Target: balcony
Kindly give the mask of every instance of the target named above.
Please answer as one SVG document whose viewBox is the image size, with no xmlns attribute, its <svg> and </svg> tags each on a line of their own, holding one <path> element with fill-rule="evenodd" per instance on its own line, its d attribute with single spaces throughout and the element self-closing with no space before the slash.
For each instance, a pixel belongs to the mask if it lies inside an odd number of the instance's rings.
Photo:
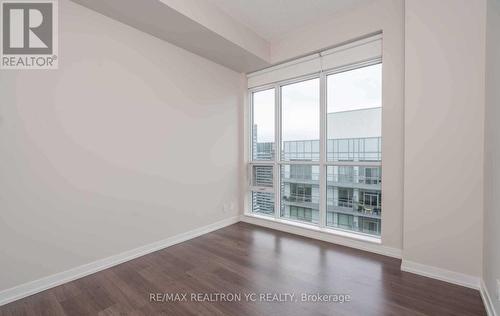
<svg viewBox="0 0 500 316">
<path fill-rule="evenodd" d="M 355 138 L 333 139 L 328 139 L 327 144 L 327 161 L 381 161 L 381 137 L 367 137 L 365 138 Z"/>
<path fill-rule="evenodd" d="M 376 206 L 370 205 L 363 202 L 348 201 L 328 199 L 327 202 L 327 212 L 333 212 L 357 216 L 379 219 L 381 218 L 381 206 Z"/>
<path fill-rule="evenodd" d="M 349 215 L 358 216 L 376 219 L 381 219 L 381 208 L 367 205 L 358 202 L 358 203 L 353 202 L 351 206 L 344 204 L 339 205 L 335 206 L 330 204 L 327 205 L 327 212 L 332 212 L 344 214 Z M 282 202 L 283 205 L 315 209 L 319 209 L 319 203 L 309 202 L 295 199 L 287 197 L 283 197 Z"/>
<path fill-rule="evenodd" d="M 357 180 L 352 176 L 346 176 L 338 175 L 340 176 L 333 175 L 335 176 L 327 175 L 327 185 L 330 186 L 346 187 L 351 188 L 355 188 L 365 190 L 381 190 L 381 177 L 365 177 L 359 176 Z"/>
</svg>

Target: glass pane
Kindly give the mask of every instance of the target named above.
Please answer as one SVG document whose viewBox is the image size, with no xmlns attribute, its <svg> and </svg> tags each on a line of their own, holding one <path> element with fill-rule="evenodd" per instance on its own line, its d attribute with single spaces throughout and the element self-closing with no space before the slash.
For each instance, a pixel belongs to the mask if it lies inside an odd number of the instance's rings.
<svg viewBox="0 0 500 316">
<path fill-rule="evenodd" d="M 284 86 L 281 88 L 282 108 L 282 142 L 281 146 L 282 154 L 282 160 L 287 161 L 294 160 L 319 161 L 319 100 L 319 78 L 314 79 L 308 80 Z"/>
<path fill-rule="evenodd" d="M 273 187 L 273 166 L 265 166 L 255 165 L 253 166 L 252 167 L 252 186 L 265 187 Z"/>
<path fill-rule="evenodd" d="M 275 89 L 270 89 L 253 93 L 253 98 L 252 96 L 253 103 L 252 110 L 253 108 L 252 145 L 252 160 L 273 160 L 275 152 L 274 136 L 275 110 Z"/>
<path fill-rule="evenodd" d="M 378 236 L 380 236 L 381 228 L 381 167 L 351 166 L 327 166 L 327 226 L 357 232 Z"/>
<path fill-rule="evenodd" d="M 274 216 L 274 193 L 262 192 L 251 192 L 252 204 L 252 211 L 253 213 L 257 213 L 263 215 L 270 215 Z"/>
<path fill-rule="evenodd" d="M 293 220 L 301 221 L 314 224 L 318 224 L 319 220 L 319 165 L 281 165 L 281 217 Z"/>
<path fill-rule="evenodd" d="M 382 95 L 382 64 L 377 64 L 327 76 L 327 160 L 332 161 L 381 161 L 381 117 Z"/>
</svg>

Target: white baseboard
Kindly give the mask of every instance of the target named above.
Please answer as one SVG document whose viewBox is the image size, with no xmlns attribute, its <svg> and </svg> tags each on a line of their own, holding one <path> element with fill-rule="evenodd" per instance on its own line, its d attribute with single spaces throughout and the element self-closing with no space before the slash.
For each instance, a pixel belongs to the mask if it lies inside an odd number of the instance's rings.
<svg viewBox="0 0 500 316">
<path fill-rule="evenodd" d="M 401 270 L 407 272 L 408 272 L 432 278 L 454 284 L 480 290 L 480 278 L 478 277 L 460 273 L 436 267 L 422 264 L 402 259 Z"/>
<path fill-rule="evenodd" d="M 216 230 L 233 224 L 239 222 L 239 216 L 235 216 L 183 233 L 143 246 L 115 255 L 80 266 L 52 275 L 7 289 L 0 292 L 0 306 L 54 287 L 80 278 L 142 256 L 165 248 Z"/>
<path fill-rule="evenodd" d="M 303 228 L 300 224 L 290 223 L 284 223 L 254 216 L 242 215 L 241 217 L 241 221 L 269 228 L 294 234 L 306 237 L 324 241 L 365 251 L 379 254 L 399 259 L 401 259 L 401 250 L 399 249 L 385 246 L 379 243 L 365 241 L 355 238 L 350 238 L 346 236 L 351 234 L 346 234 L 342 237 L 341 233 L 337 234 L 328 233 L 314 230 L 310 228 Z"/>
<path fill-rule="evenodd" d="M 480 284 L 480 291 L 483 302 L 488 316 L 497 316 L 497 314 L 493 305 L 491 297 L 483 279 L 481 279 Z"/>
</svg>

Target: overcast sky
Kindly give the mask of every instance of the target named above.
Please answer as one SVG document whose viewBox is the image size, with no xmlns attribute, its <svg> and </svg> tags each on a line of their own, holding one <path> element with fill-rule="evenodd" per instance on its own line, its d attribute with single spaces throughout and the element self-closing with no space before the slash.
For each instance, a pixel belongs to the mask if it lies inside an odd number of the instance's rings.
<svg viewBox="0 0 500 316">
<path fill-rule="evenodd" d="M 327 76 L 327 112 L 331 113 L 378 107 L 381 107 L 381 64 L 370 66 Z M 319 139 L 319 79 L 312 79 L 282 87 L 282 137 L 284 141 L 297 140 Z M 257 124 L 257 142 L 274 142 L 274 89 L 254 93 L 254 124 Z"/>
</svg>

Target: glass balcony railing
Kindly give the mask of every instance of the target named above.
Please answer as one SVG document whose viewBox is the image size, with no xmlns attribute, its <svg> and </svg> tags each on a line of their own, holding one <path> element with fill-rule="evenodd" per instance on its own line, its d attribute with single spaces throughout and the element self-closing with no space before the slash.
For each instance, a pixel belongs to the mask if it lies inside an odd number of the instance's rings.
<svg viewBox="0 0 500 316">
<path fill-rule="evenodd" d="M 381 137 L 367 137 L 363 138 L 327 139 L 327 161 L 381 161 Z M 319 160 L 320 151 L 319 148 L 319 140 L 302 140 L 298 141 L 284 141 L 281 153 L 282 159 L 291 161 L 295 160 L 310 161 L 315 161 Z M 275 146 L 274 142 L 255 142 L 253 149 L 253 159 L 258 160 L 274 160 Z"/>
<path fill-rule="evenodd" d="M 381 161 L 381 137 L 367 137 L 365 138 L 355 138 L 333 139 L 328 139 L 327 144 L 327 161 Z"/>
<path fill-rule="evenodd" d="M 335 211 L 342 212 L 348 214 L 352 214 L 358 216 L 362 216 L 364 215 L 372 217 L 380 218 L 381 214 L 381 205 L 376 205 L 368 204 L 363 201 L 355 201 L 347 199 L 337 199 L 327 198 L 327 209 L 330 211 Z"/>
</svg>

